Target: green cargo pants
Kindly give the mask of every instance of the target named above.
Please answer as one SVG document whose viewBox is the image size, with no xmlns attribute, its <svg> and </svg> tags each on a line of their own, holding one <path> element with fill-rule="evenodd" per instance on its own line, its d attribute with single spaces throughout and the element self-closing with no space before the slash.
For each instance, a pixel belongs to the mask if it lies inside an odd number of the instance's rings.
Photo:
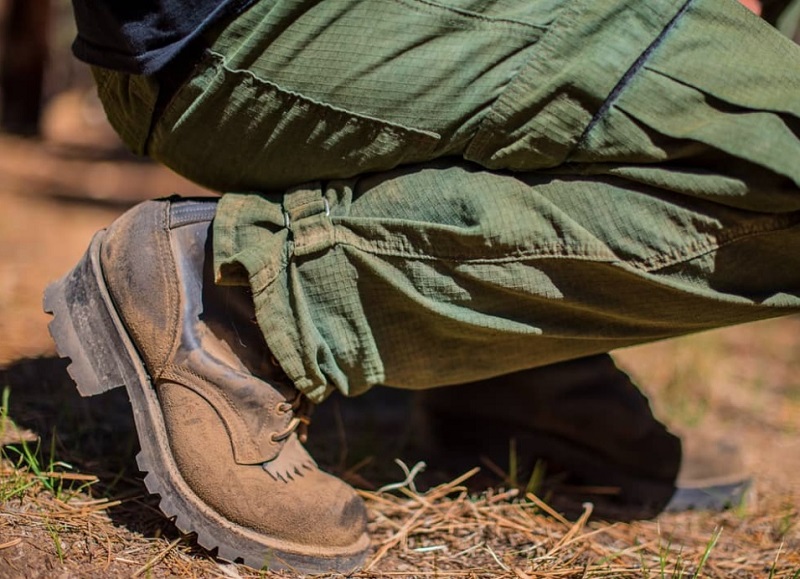
<svg viewBox="0 0 800 579">
<path fill-rule="evenodd" d="M 220 283 L 250 284 L 266 341 L 288 376 L 316 402 L 335 389 L 353 396 L 377 384 L 414 388 L 461 383 L 705 329 L 800 311 L 800 49 L 732 0 L 539 0 L 262 0 L 244 14 L 209 34 L 206 55 L 175 93 L 159 97 L 160 80 L 96 70 L 100 94 L 112 123 L 134 151 L 148 154 L 191 179 L 224 192 L 214 226 L 215 262 Z"/>
</svg>

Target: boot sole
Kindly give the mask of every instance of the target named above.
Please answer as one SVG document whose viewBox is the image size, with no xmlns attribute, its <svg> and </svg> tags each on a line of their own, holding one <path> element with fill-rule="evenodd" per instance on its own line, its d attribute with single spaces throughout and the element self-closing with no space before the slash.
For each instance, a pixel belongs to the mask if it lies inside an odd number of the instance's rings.
<svg viewBox="0 0 800 579">
<path fill-rule="evenodd" d="M 99 255 L 105 233 L 101 231 L 95 235 L 89 248 L 75 268 L 64 277 L 48 286 L 44 295 L 44 311 L 54 316 L 48 326 L 59 356 L 72 360 L 67 369 L 82 396 L 92 396 L 125 385 L 130 400 L 141 449 L 137 457 L 138 468 L 146 474 L 144 481 L 148 492 L 161 496 L 159 508 L 184 533 L 197 533 L 197 543 L 209 550 L 217 549 L 218 557 L 230 561 L 242 560 L 245 564 L 256 569 L 291 570 L 311 573 L 350 572 L 362 564 L 369 548 L 369 538 L 365 535 L 355 544 L 347 548 L 316 548 L 311 555 L 302 546 L 270 538 L 226 519 L 198 498 L 182 477 L 172 455 L 159 401 L 143 362 L 119 317 L 106 287 Z"/>
</svg>

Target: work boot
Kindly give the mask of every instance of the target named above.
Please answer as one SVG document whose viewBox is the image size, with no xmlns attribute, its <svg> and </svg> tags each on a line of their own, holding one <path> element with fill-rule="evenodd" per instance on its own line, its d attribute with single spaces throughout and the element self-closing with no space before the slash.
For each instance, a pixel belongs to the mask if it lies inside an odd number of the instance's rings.
<svg viewBox="0 0 800 579">
<path fill-rule="evenodd" d="M 650 517 L 662 512 L 695 509 L 721 509 L 740 502 L 750 482 L 736 446 L 720 439 L 694 435 L 682 442 L 653 416 L 646 398 L 606 354 L 520 372 L 469 384 L 421 391 L 417 404 L 421 435 L 436 445 L 440 459 L 457 468 L 475 464 L 481 455 L 508 474 L 511 439 L 516 457 L 518 483 L 525 485 L 539 462 L 557 501 L 564 505 L 593 501 L 597 515 L 623 519 Z"/>
<path fill-rule="evenodd" d="M 364 503 L 347 484 L 319 470 L 301 443 L 309 404 L 275 366 L 255 321 L 252 300 L 246 288 L 215 286 L 212 276 L 210 226 L 217 205 L 213 200 L 197 201 L 171 199 L 141 203 L 95 236 L 85 256 L 69 274 L 46 289 L 43 308 L 54 315 L 49 327 L 60 355 L 71 359 L 69 371 L 82 395 L 89 396 L 124 385 L 128 391 L 141 446 L 137 460 L 149 491 L 161 495 L 160 509 L 184 532 L 197 532 L 197 542 L 229 561 L 240 559 L 252 567 L 320 573 L 353 571 L 363 560 L 369 546 Z"/>
</svg>

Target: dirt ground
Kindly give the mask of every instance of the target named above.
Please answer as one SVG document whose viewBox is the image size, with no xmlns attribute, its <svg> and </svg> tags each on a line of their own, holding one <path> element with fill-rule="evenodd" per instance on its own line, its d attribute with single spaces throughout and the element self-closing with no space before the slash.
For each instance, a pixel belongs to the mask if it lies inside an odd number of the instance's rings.
<svg viewBox="0 0 800 579">
<path fill-rule="evenodd" d="M 76 263 L 94 233 L 135 202 L 169 194 L 208 194 L 163 169 L 124 154 L 89 94 L 77 92 L 62 96 L 49 107 L 43 140 L 22 140 L 0 135 L 0 388 L 8 387 L 8 414 L 21 430 L 2 429 L 3 443 L 18 443 L 5 451 L 0 470 L 0 577 L 248 577 L 252 570 L 218 561 L 181 535 L 157 511 L 157 499 L 147 496 L 133 463 L 136 447 L 124 394 L 113 393 L 88 400 L 79 399 L 51 343 L 40 304 L 42 289 Z M 611 523 L 581 519 L 566 521 L 536 503 L 521 503 L 515 491 L 498 490 L 476 497 L 465 491 L 460 480 L 423 496 L 406 487 L 398 493 L 374 493 L 379 482 L 367 476 L 352 433 L 342 439 L 333 469 L 365 489 L 374 540 L 372 559 L 358 577 L 678 577 L 683 576 L 800 577 L 800 318 L 786 318 L 625 350 L 615 356 L 651 396 L 657 413 L 676 427 L 715 432 L 740 442 L 755 480 L 746 503 L 723 514 L 662 515 L 654 521 Z M 20 440 L 39 452 L 27 460 L 20 459 Z M 393 440 L 388 440 L 379 452 L 390 463 Z M 395 466 L 394 481 L 406 478 Z"/>
</svg>

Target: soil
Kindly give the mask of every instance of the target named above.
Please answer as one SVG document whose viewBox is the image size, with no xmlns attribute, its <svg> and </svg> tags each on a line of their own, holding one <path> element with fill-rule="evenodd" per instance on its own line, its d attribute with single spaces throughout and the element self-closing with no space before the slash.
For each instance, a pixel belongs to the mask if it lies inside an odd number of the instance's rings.
<svg viewBox="0 0 800 579">
<path fill-rule="evenodd" d="M 35 485 L 0 504 L 0 578 L 33 577 L 224 576 L 247 576 L 246 568 L 220 563 L 179 534 L 157 511 L 157 499 L 147 497 L 133 463 L 136 447 L 124 394 L 118 392 L 82 401 L 75 392 L 47 332 L 48 317 L 41 310 L 41 293 L 46 284 L 64 274 L 80 257 L 94 234 L 135 202 L 176 192 L 186 195 L 211 194 L 160 168 L 123 151 L 90 93 L 78 91 L 62 95 L 49 106 L 42 139 L 20 139 L 0 135 L 0 343 L 0 387 L 10 386 L 10 417 L 20 428 L 3 430 L 3 443 L 40 440 L 43 469 L 68 473 L 64 477 L 32 477 L 30 469 L 15 468 L 13 452 L 7 452 L 0 477 L 6 488 L 20 477 Z M 742 443 L 748 467 L 756 476 L 747 507 L 718 517 L 698 514 L 662 516 L 654 523 L 599 527 L 609 539 L 581 542 L 581 551 L 549 570 L 563 576 L 583 576 L 594 553 L 615 553 L 668 535 L 683 543 L 684 553 L 668 561 L 676 577 L 680 558 L 699 560 L 716 525 L 727 529 L 715 548 L 723 555 L 705 567 L 711 576 L 754 576 L 769 572 L 771 560 L 780 558 L 772 576 L 790 576 L 798 568 L 800 483 L 800 318 L 785 318 L 619 351 L 615 358 L 636 377 L 650 395 L 658 414 L 681 429 L 709 431 Z M 411 515 L 420 501 L 376 497 L 369 498 L 376 552 L 380 559 L 365 576 L 517 576 L 541 576 L 530 554 L 524 563 L 495 551 L 504 547 L 516 554 L 521 547 L 500 530 L 482 535 L 480 557 L 434 555 L 457 551 L 460 544 L 426 547 L 424 541 L 440 537 L 430 530 L 416 534 L 418 520 Z M 338 450 L 327 461 L 333 470 L 363 488 L 374 489 L 384 480 L 359 463 L 366 455 L 385 459 L 395 481 L 405 477 L 391 462 L 399 440 L 394 432 L 368 449 L 356 450 L 358 437 L 339 429 L 334 437 Z M 535 527 L 548 535 L 540 541 L 552 545 L 584 527 L 561 528 L 552 518 L 542 518 Z M 403 424 L 404 400 L 389 403 L 400 411 L 389 425 Z M 71 488 L 76 492 L 40 485 L 42 480 Z"/>
</svg>

